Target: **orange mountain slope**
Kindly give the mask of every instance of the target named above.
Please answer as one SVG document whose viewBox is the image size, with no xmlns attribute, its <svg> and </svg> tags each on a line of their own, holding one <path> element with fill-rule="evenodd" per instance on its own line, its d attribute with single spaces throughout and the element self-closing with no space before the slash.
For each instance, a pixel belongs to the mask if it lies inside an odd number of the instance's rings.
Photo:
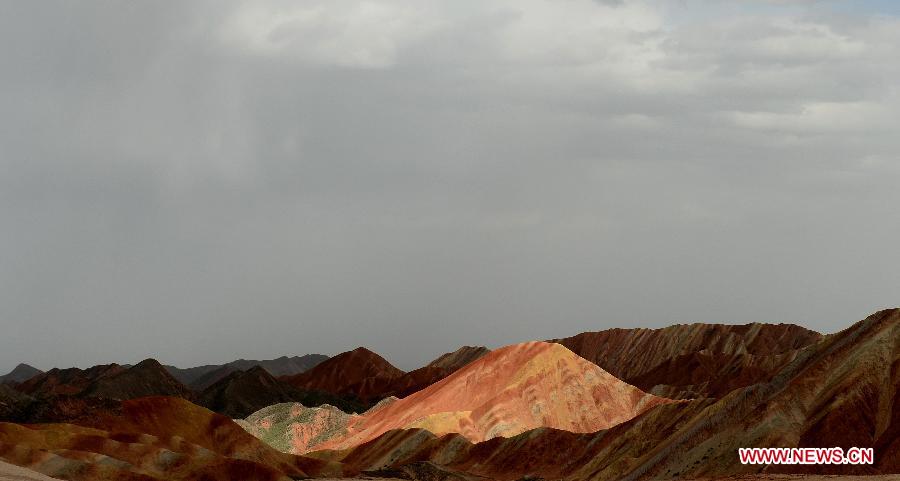
<svg viewBox="0 0 900 481">
<path fill-rule="evenodd" d="M 381 393 L 381 398 L 391 396 L 402 398 L 425 388 L 441 380 L 470 363 L 475 361 L 491 351 L 487 348 L 479 346 L 463 346 L 455 351 L 443 354 L 427 365 L 409 372 L 393 380 L 386 387 L 385 392 Z"/>
<path fill-rule="evenodd" d="M 436 434 L 457 433 L 474 443 L 500 436 L 512 436 L 537 427 L 550 427 L 575 432 L 592 432 L 624 422 L 655 406 L 673 401 L 647 394 L 625 383 L 558 344 L 539 342 L 531 342 L 497 349 L 435 384 L 403 399 L 386 402 L 361 415 L 345 415 L 334 410 L 312 409 L 288 405 L 276 412 L 264 410 L 257 416 L 251 416 L 249 430 L 270 439 L 281 435 L 270 431 L 279 425 L 289 439 L 290 452 L 303 453 L 313 449 L 346 449 L 374 439 L 390 430 L 420 428 Z M 276 417 L 285 416 L 284 409 L 292 410 L 287 423 Z"/>
</svg>

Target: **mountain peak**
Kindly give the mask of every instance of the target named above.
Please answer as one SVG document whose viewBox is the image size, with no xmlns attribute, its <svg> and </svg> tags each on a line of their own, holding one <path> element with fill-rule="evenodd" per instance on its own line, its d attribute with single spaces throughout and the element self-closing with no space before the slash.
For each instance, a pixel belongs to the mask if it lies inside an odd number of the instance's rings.
<svg viewBox="0 0 900 481">
<path fill-rule="evenodd" d="M 132 367 L 131 369 L 158 369 L 165 370 L 164 366 L 160 362 L 155 359 L 151 358 L 147 358 Z"/>
<path fill-rule="evenodd" d="M 345 355 L 359 356 L 370 357 L 382 358 L 381 356 L 367 348 L 362 346 L 360 346 L 350 351 L 339 354 L 338 356 Z"/>
<path fill-rule="evenodd" d="M 365 414 L 346 419 L 346 426 L 325 433 L 305 432 L 292 439 L 293 453 L 298 454 L 308 451 L 312 440 L 316 442 L 315 449 L 345 449 L 374 439 L 390 430 L 421 428 L 438 435 L 457 433 L 476 443 L 499 436 L 512 436 L 533 428 L 548 427 L 582 433 L 598 431 L 629 420 L 655 406 L 673 401 L 648 394 L 620 380 L 559 344 L 542 342 L 528 342 L 494 350 L 431 386 Z M 300 410 L 297 415 L 310 415 Z"/>
<path fill-rule="evenodd" d="M 323 361 L 308 371 L 292 376 L 284 377 L 284 380 L 296 387 L 307 390 L 316 390 L 338 395 L 351 394 L 363 400 L 378 400 L 393 380 L 402 376 L 404 372 L 391 364 L 381 356 L 363 347 L 359 347 L 353 350 L 342 353 Z"/>
<path fill-rule="evenodd" d="M 19 383 L 26 381 L 44 372 L 25 363 L 19 363 L 12 371 L 7 374 L 0 377 L 0 383 L 10 382 Z"/>
<path fill-rule="evenodd" d="M 86 396 L 99 397 L 122 400 L 155 395 L 160 396 L 174 396 L 188 398 L 192 396 L 189 389 L 173 377 L 165 367 L 155 359 L 146 359 L 126 370 L 99 377 L 85 390 Z"/>
</svg>

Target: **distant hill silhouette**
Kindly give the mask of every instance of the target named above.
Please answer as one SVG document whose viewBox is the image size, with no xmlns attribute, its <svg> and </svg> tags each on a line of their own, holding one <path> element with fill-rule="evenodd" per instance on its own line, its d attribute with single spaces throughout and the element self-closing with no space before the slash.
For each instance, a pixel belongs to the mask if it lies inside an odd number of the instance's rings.
<svg viewBox="0 0 900 481">
<path fill-rule="evenodd" d="M 255 366 L 261 366 L 274 376 L 284 376 L 297 374 L 308 370 L 328 359 L 328 356 L 317 354 L 306 354 L 308 355 L 290 357 L 284 356 L 269 360 L 247 360 L 241 359 L 218 365 L 206 365 L 188 368 L 179 368 L 167 365 L 166 369 L 177 379 L 184 384 L 189 386 L 196 390 L 202 390 L 222 378 L 235 371 L 245 371 Z"/>
<path fill-rule="evenodd" d="M 17 386 L 18 390 L 37 397 L 56 395 L 80 395 L 100 378 L 117 374 L 126 371 L 126 367 L 114 363 L 112 364 L 98 365 L 87 369 L 73 368 L 60 369 L 55 368 L 31 378 Z"/>
<path fill-rule="evenodd" d="M 0 377 L 0 384 L 9 383 L 20 383 L 44 372 L 27 364 L 20 363 L 9 373 Z"/>
</svg>

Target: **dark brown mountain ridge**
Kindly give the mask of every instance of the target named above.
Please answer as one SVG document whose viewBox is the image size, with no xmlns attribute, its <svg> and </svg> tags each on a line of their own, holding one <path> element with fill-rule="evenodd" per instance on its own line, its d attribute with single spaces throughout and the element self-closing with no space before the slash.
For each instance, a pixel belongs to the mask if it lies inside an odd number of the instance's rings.
<svg viewBox="0 0 900 481">
<path fill-rule="evenodd" d="M 775 324 L 753 323 L 740 325 L 695 323 L 691 324 L 678 324 L 658 329 L 636 328 L 631 329 L 617 328 L 593 332 L 587 332 L 566 338 L 551 340 L 565 346 L 580 356 L 593 362 L 617 377 L 648 392 L 665 396 L 685 398 L 706 396 L 719 397 L 737 388 L 748 386 L 769 378 L 800 349 L 821 340 L 823 336 L 819 333 L 793 324 Z"/>
<path fill-rule="evenodd" d="M 425 366 L 409 372 L 404 372 L 391 364 L 381 356 L 363 347 L 337 355 L 303 374 L 281 378 L 287 382 L 301 389 L 325 392 L 340 396 L 348 400 L 370 406 L 380 400 L 391 396 L 404 397 L 427 387 L 445 378 L 457 370 L 487 354 L 490 350 L 481 346 L 463 346 L 455 351 L 444 354 Z"/>
<path fill-rule="evenodd" d="M 762 472 L 764 466 L 740 465 L 737 456 L 738 447 L 874 447 L 876 464 L 870 466 L 836 465 L 770 466 L 768 472 L 835 474 L 880 474 L 900 472 L 900 316 L 900 309 L 888 309 L 874 314 L 839 333 L 825 336 L 801 349 L 769 379 L 731 391 L 719 399 L 707 398 L 658 406 L 629 421 L 606 430 L 585 434 L 540 428 L 509 438 L 497 438 L 474 445 L 454 434 L 437 437 L 423 430 L 392 431 L 350 450 L 313 453 L 318 458 L 342 462 L 347 470 L 397 469 L 407 464 L 429 461 L 453 470 L 509 481 L 526 475 L 554 479 L 587 480 L 625 480 L 718 477 Z"/>
<path fill-rule="evenodd" d="M 363 347 L 350 351 L 342 353 L 323 362 L 308 371 L 292 376 L 283 377 L 284 381 L 298 388 L 309 390 L 322 391 L 337 395 L 353 396 L 363 402 L 378 401 L 392 381 L 405 373 L 391 364 L 381 356 Z"/>
<path fill-rule="evenodd" d="M 240 359 L 219 365 L 212 364 L 187 368 L 183 368 L 167 365 L 166 369 L 179 381 L 195 390 L 202 390 L 234 371 L 245 371 L 255 366 L 261 366 L 274 376 L 294 375 L 305 371 L 328 359 L 328 356 L 317 354 L 308 354 L 301 356 L 282 356 L 278 358 L 266 360 L 250 360 Z"/>
<path fill-rule="evenodd" d="M 306 406 L 318 406 L 326 403 L 337 407 L 346 412 L 360 412 L 364 410 L 364 406 L 353 403 L 333 394 L 319 391 L 304 391 L 274 377 L 261 366 L 255 366 L 246 371 L 236 371 L 215 383 L 198 395 L 197 403 L 211 410 L 232 418 L 244 418 L 256 411 L 270 405 L 287 402 L 299 402 Z"/>
</svg>

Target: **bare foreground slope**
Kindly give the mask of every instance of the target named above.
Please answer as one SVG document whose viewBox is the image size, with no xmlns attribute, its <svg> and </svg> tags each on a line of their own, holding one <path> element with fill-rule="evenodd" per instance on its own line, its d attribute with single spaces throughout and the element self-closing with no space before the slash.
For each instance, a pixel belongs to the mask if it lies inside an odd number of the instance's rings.
<svg viewBox="0 0 900 481">
<path fill-rule="evenodd" d="M 56 481 L 58 478 L 52 478 L 31 470 L 24 468 L 0 461 L 0 481 Z"/>
<path fill-rule="evenodd" d="M 0 423 L 0 460 L 28 468 L 50 476 L 77 481 L 108 480 L 219 480 L 272 481 L 313 476 L 335 476 L 343 474 L 338 464 L 281 453 L 271 448 L 247 433 L 228 418 L 214 413 L 180 398 L 168 397 L 151 397 L 122 402 L 117 412 L 108 414 L 100 413 L 80 425 L 64 424 L 23 425 L 11 423 Z"/>
</svg>

